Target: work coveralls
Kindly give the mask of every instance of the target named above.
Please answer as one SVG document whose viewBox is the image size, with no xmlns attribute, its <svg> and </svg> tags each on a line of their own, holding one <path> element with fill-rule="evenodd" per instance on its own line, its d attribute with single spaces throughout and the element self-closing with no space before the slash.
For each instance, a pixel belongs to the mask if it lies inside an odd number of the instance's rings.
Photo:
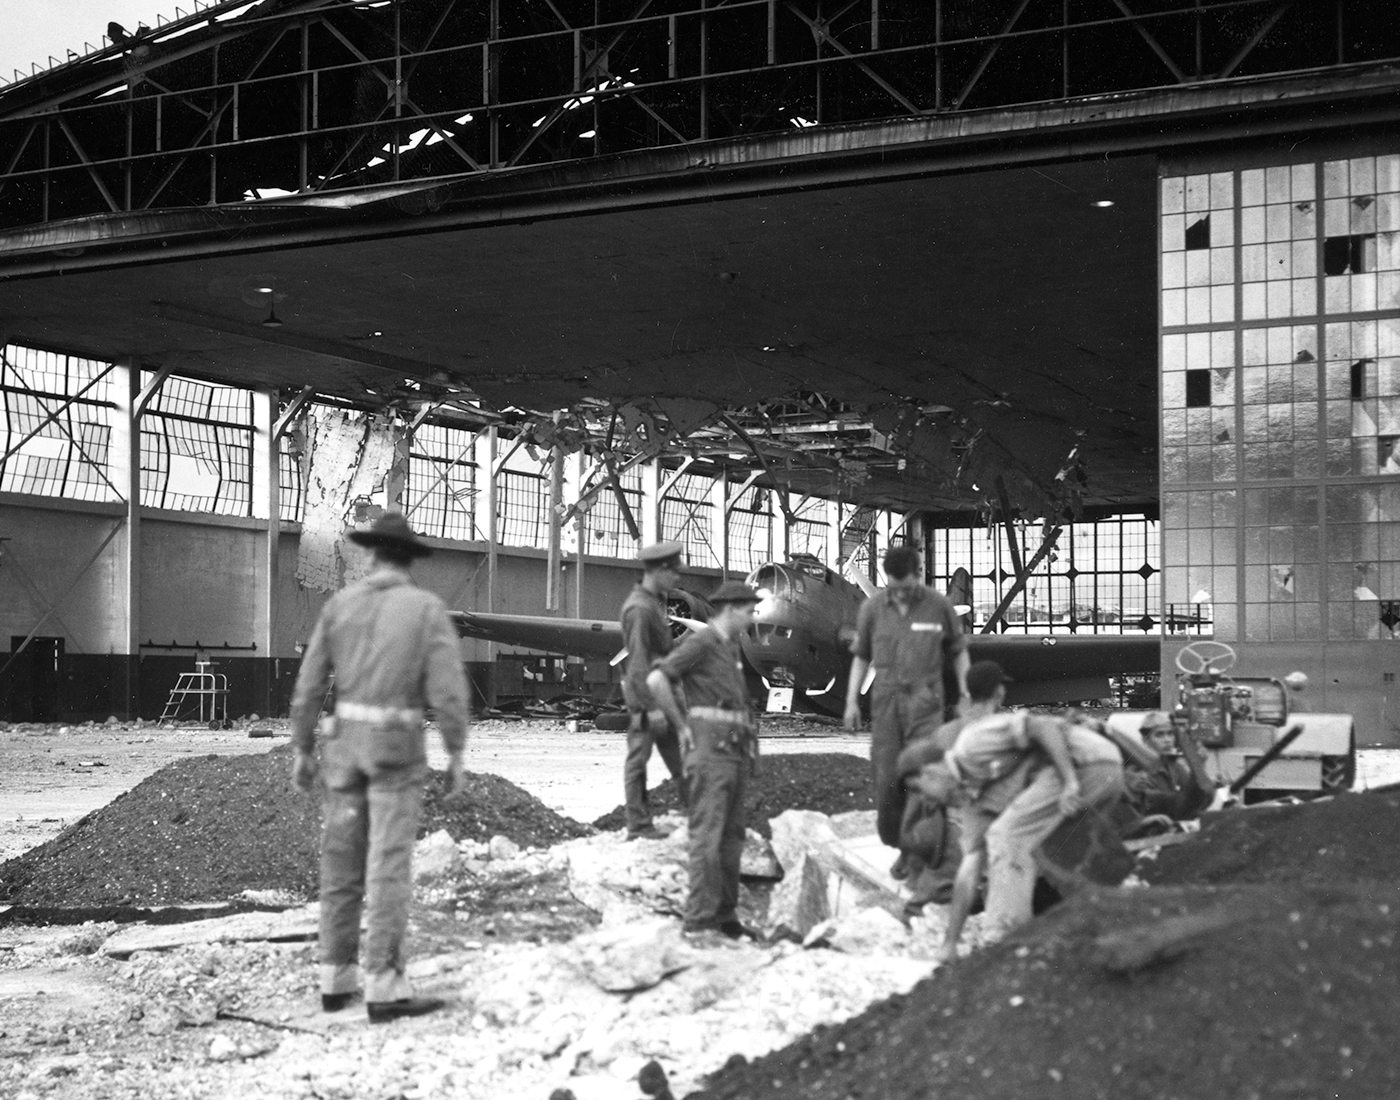
<svg viewBox="0 0 1400 1100">
<path fill-rule="evenodd" d="M 628 709 L 629 723 L 624 774 L 624 799 L 628 833 L 637 833 L 651 826 L 652 820 L 647 791 L 647 766 L 654 745 L 674 779 L 683 805 L 688 797 L 677 733 L 670 729 L 662 712 L 655 705 L 645 681 L 655 661 L 669 653 L 673 644 L 664 598 L 638 582 L 629 594 L 621 609 L 620 618 L 627 654 L 623 690 Z"/>
<path fill-rule="evenodd" d="M 757 736 L 749 711 L 738 638 L 725 639 L 710 626 L 689 634 L 672 653 L 655 666 L 683 691 L 694 744 L 684 763 L 689 781 L 689 890 L 684 920 L 688 929 L 714 928 L 737 918 L 741 859 L 745 836 L 744 803 L 748 780 L 757 756 Z"/>
<path fill-rule="evenodd" d="M 875 670 L 870 702 L 872 792 L 877 808 L 877 830 L 882 843 L 897 848 L 906 797 L 896 766 L 899 754 L 917 730 L 935 728 L 943 722 L 944 698 L 943 676 L 946 664 L 968 644 L 952 604 L 944 597 L 922 585 L 908 592 L 908 612 L 902 612 L 891 590 L 882 591 L 864 601 L 858 615 L 853 655 L 868 661 Z"/>
<path fill-rule="evenodd" d="M 334 595 L 323 609 L 303 656 L 292 704 L 292 742 L 298 750 L 312 752 L 319 713 L 334 674 L 336 697 L 334 720 L 325 721 L 321 771 L 324 783 L 320 929 L 321 991 L 326 994 L 353 993 L 359 988 L 358 957 L 362 906 L 368 910 L 365 952 L 365 1000 L 384 1003 L 411 997 L 404 946 L 412 884 L 411 857 L 420 817 L 427 769 L 423 724 L 425 706 L 432 706 L 448 753 L 461 753 L 468 719 L 468 696 L 457 636 L 440 598 L 414 586 L 406 571 L 381 564 L 369 576 Z"/>
</svg>

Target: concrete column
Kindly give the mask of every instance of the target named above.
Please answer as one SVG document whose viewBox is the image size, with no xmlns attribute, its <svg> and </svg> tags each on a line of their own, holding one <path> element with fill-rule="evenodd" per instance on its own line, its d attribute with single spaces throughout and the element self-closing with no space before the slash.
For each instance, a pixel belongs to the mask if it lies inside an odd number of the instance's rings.
<svg viewBox="0 0 1400 1100">
<path fill-rule="evenodd" d="M 126 655 L 124 682 L 121 689 L 124 716 L 129 719 L 139 716 L 141 703 L 139 677 L 141 585 L 140 580 L 141 550 L 140 496 L 141 491 L 139 419 L 136 412 L 138 398 L 141 388 L 141 368 L 134 359 L 128 358 L 116 367 L 112 389 L 116 407 L 113 413 L 109 469 L 112 483 L 126 503 L 125 521 L 126 527 L 120 569 L 123 580 L 123 635 L 118 641 L 119 651 Z"/>
<path fill-rule="evenodd" d="M 545 609 L 552 612 L 561 610 L 563 603 L 560 590 L 562 557 L 562 522 L 565 456 L 561 448 L 556 445 L 551 451 L 551 465 L 547 520 L 548 530 Z"/>
<path fill-rule="evenodd" d="M 498 564 L 497 486 L 495 468 L 497 445 L 497 429 L 493 426 L 477 436 L 477 455 L 478 475 L 481 479 L 480 490 L 476 496 L 476 521 L 485 534 L 487 545 L 487 611 L 492 612 L 496 610 L 496 595 Z M 494 659 L 494 644 L 488 644 L 488 659 Z"/>
<path fill-rule="evenodd" d="M 280 565 L 280 438 L 274 434 L 279 410 L 278 394 L 275 390 L 254 392 L 253 490 L 251 500 L 253 517 L 267 520 L 262 549 L 262 584 L 258 587 L 255 639 L 262 669 L 259 679 L 264 686 L 261 713 L 270 717 L 277 708 L 272 662 L 277 654 L 275 627 Z"/>
<path fill-rule="evenodd" d="M 841 505 L 839 500 L 826 500 L 826 519 L 828 530 L 828 535 L 826 542 L 825 564 L 830 568 L 840 570 L 843 563 L 840 562 L 841 548 Z"/>
<path fill-rule="evenodd" d="M 643 546 L 652 545 L 660 540 L 661 514 L 660 488 L 662 471 L 658 460 L 649 460 L 640 466 L 642 495 L 639 523 L 641 529 Z"/>
<path fill-rule="evenodd" d="M 727 580 L 729 565 L 728 514 L 728 485 L 727 476 L 723 470 L 712 482 L 711 495 L 711 544 L 714 549 L 722 575 L 721 580 Z"/>
</svg>

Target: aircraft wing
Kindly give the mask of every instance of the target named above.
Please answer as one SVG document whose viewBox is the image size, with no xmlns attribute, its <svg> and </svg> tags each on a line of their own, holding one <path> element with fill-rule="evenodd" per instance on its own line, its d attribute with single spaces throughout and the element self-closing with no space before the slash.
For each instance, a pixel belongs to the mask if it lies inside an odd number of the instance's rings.
<svg viewBox="0 0 1400 1100">
<path fill-rule="evenodd" d="M 1007 687 L 1007 702 L 1014 704 L 1082 698 L 1099 698 L 1107 694 L 1106 681 L 1111 674 L 1160 672 L 1161 636 L 1155 635 L 995 635 L 969 634 L 969 652 L 972 660 L 996 660 L 1015 682 Z"/>
<path fill-rule="evenodd" d="M 452 611 L 448 614 L 453 620 L 459 635 L 553 653 L 559 653 L 588 658 L 612 659 L 624 647 L 623 636 L 619 621 L 609 621 L 466 611 Z"/>
</svg>

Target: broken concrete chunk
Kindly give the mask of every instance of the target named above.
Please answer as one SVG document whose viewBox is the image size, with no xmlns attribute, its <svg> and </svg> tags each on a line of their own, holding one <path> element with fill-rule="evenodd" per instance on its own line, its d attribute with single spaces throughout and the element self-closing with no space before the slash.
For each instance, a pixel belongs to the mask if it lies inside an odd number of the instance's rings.
<svg viewBox="0 0 1400 1100">
<path fill-rule="evenodd" d="M 450 877 L 458 872 L 462 859 L 457 844 L 446 830 L 439 830 L 415 843 L 412 863 L 415 882 L 439 881 Z"/>
<path fill-rule="evenodd" d="M 660 919 L 605 929 L 576 938 L 573 943 L 576 965 L 585 976 L 600 988 L 609 992 L 630 992 L 650 988 L 667 976 L 691 965 L 694 956 L 681 940 L 680 927 L 674 922 Z"/>
<path fill-rule="evenodd" d="M 782 878 L 783 871 L 768 841 L 755 831 L 751 829 L 746 832 L 745 843 L 741 858 L 740 876 L 746 877 L 774 880 Z"/>
<path fill-rule="evenodd" d="M 769 903 L 768 922 L 775 932 L 790 934 L 804 939 L 812 928 L 829 918 L 831 913 L 828 897 L 827 876 L 815 860 L 804 854 L 799 856 L 797 866 L 789 871 L 774 890 Z"/>
<path fill-rule="evenodd" d="M 837 921 L 827 938 L 833 948 L 854 955 L 903 954 L 908 945 L 909 932 L 900 920 L 882 908 L 865 908 Z"/>
<path fill-rule="evenodd" d="M 168 926 L 130 925 L 108 938 L 101 947 L 101 954 L 115 958 L 126 958 L 140 950 L 162 950 L 194 944 L 245 941 L 298 941 L 315 939 L 318 933 L 320 906 L 314 904 L 281 913 L 247 913 Z"/>
<path fill-rule="evenodd" d="M 497 835 L 490 838 L 489 845 L 489 855 L 492 860 L 510 860 L 518 857 L 521 852 L 519 845 L 503 835 Z"/>
</svg>

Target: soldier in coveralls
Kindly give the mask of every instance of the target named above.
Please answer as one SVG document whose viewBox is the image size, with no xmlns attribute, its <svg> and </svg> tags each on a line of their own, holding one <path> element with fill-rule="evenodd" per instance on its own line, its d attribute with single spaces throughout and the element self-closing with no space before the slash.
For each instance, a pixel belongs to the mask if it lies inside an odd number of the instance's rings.
<svg viewBox="0 0 1400 1100">
<path fill-rule="evenodd" d="M 689 819 L 689 890 L 684 923 L 687 933 L 716 931 L 731 938 L 758 935 L 738 920 L 740 861 L 745 839 L 744 796 L 757 752 L 756 730 L 750 712 L 739 640 L 750 623 L 759 598 L 754 589 L 739 581 L 724 583 L 711 599 L 714 610 L 708 625 L 687 636 L 671 654 L 660 661 L 646 680 L 653 696 L 678 732 L 690 786 Z"/>
<path fill-rule="evenodd" d="M 637 557 L 644 567 L 643 579 L 635 585 L 622 606 L 620 617 L 627 657 L 623 687 L 629 718 L 627 753 L 624 766 L 624 796 L 628 840 L 662 835 L 653 826 L 647 791 L 647 766 L 654 745 L 675 781 L 683 806 L 686 802 L 687 790 L 677 734 L 653 699 L 645 681 L 655 662 L 669 653 L 674 645 L 666 607 L 666 593 L 678 582 L 683 547 L 677 542 L 662 542 L 643 548 Z"/>
<path fill-rule="evenodd" d="M 845 706 L 845 727 L 860 728 L 860 691 L 870 667 L 877 673 L 870 693 L 872 788 L 877 810 L 877 831 L 884 845 L 898 848 L 906 794 L 897 769 L 898 756 L 914 734 L 936 728 L 944 721 L 944 663 L 951 660 L 960 695 L 966 695 L 967 641 L 952 603 L 920 582 L 921 562 L 917 549 L 903 545 L 890 548 L 883 559 L 889 586 L 867 599 L 859 611 Z M 897 877 L 906 877 L 910 870 L 903 853 L 891 871 Z"/>
</svg>

